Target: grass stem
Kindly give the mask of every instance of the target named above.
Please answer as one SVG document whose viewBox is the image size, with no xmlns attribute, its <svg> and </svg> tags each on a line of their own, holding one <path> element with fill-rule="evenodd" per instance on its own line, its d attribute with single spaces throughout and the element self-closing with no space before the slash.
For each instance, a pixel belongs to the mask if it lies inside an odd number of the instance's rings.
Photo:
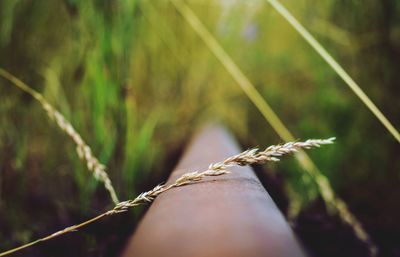
<svg viewBox="0 0 400 257">
<path fill-rule="evenodd" d="M 330 138 L 328 139 L 311 139 L 304 142 L 289 142 L 285 144 L 271 146 L 262 151 L 255 149 L 251 149 L 230 157 L 220 162 L 210 164 L 207 170 L 200 172 L 197 171 L 184 174 L 175 180 L 175 182 L 169 185 L 162 184 L 155 187 L 149 191 L 142 193 L 132 200 L 129 200 L 118 203 L 114 208 L 95 217 L 76 225 L 71 226 L 47 236 L 7 251 L 0 253 L 0 257 L 8 255 L 19 251 L 34 245 L 57 237 L 69 233 L 74 232 L 81 228 L 97 221 L 107 216 L 111 216 L 120 213 L 125 212 L 131 208 L 148 203 L 153 202 L 156 197 L 165 192 L 173 188 L 191 184 L 201 181 L 206 177 L 214 176 L 218 176 L 230 173 L 227 169 L 234 166 L 242 166 L 256 164 L 263 164 L 269 161 L 279 161 L 282 156 L 297 152 L 300 149 L 307 149 L 320 147 L 322 145 L 332 144 L 335 138 Z"/>
<path fill-rule="evenodd" d="M 304 38 L 309 44 L 328 64 L 351 89 L 367 107 L 400 144 L 400 133 L 372 101 L 367 95 L 360 87 L 342 67 L 323 46 L 319 43 L 297 19 L 277 0 L 265 0 L 270 3 L 273 7 L 285 20 L 289 22 L 292 27 Z"/>
</svg>

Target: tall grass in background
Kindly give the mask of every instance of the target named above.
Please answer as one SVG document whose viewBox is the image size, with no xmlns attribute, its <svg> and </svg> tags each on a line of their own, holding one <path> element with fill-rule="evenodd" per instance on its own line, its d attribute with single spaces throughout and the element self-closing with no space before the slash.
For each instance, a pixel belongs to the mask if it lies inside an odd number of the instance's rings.
<svg viewBox="0 0 400 257">
<path fill-rule="evenodd" d="M 126 177 L 133 177 L 125 173 L 134 173 L 138 170 L 128 165 L 123 168 L 129 157 L 123 150 L 126 134 L 125 124 L 137 116 L 131 115 L 128 119 L 124 96 L 130 60 L 129 54 L 133 45 L 133 27 L 131 18 L 136 10 L 135 2 L 123 2 L 105 5 L 91 1 L 42 1 L 26 2 L 6 1 L 1 4 L 9 7 L 0 10 L 7 13 L 1 16 L 1 66 L 14 72 L 36 88 L 71 120 L 98 154 L 100 161 L 109 165 L 115 172 L 110 175 L 115 180 L 122 181 Z M 89 215 L 104 204 L 104 200 L 99 201 L 95 190 L 96 182 L 86 174 L 84 164 L 73 154 L 73 150 L 51 126 L 32 100 L 10 88 L 2 81 L 1 92 L 6 101 L 1 103 L 2 120 L 1 151 L 10 155 L 2 155 L 2 204 L 7 203 L 7 213 L 2 214 L 2 224 L 10 224 L 3 229 L 10 234 L 2 234 L 1 241 L 6 245 L 13 241 L 25 242 L 50 223 L 59 222 L 69 223 L 74 215 Z M 35 210 L 21 211 L 28 201 L 36 203 Z M 37 213 L 36 225 L 30 227 L 32 212 Z M 62 214 L 64 218 L 58 221 L 53 218 L 54 213 Z M 12 187 L 20 188 L 16 194 L 10 194 Z M 139 134 L 141 128 L 135 127 L 135 131 L 128 132 Z M 126 185 L 119 185 L 118 190 L 134 181 L 129 180 Z M 151 159 L 151 153 L 143 161 Z M 102 199 L 106 196 L 100 193 Z"/>
<path fill-rule="evenodd" d="M 0 66 L 6 68 L 39 91 L 73 123 L 102 162 L 108 166 L 120 198 L 131 198 L 151 176 L 161 176 L 163 167 L 171 164 L 171 155 L 182 147 L 187 136 L 197 124 L 210 117 L 222 120 L 248 145 L 267 145 L 281 141 L 265 124 L 262 117 L 246 98 L 214 57 L 168 1 L 78 1 L 68 0 L 46 1 L 7 1 L 0 2 Z M 396 216 L 400 215 L 400 209 L 393 210 L 400 193 L 397 187 L 399 164 L 393 162 L 397 146 L 351 92 L 345 88 L 335 74 L 265 1 L 186 1 L 249 78 L 294 133 L 302 138 L 336 135 L 339 141 L 335 146 L 311 154 L 338 193 L 353 207 L 358 217 L 369 227 L 396 228 Z M 96 182 L 88 175 L 73 149 L 47 119 L 38 106 L 29 98 L 0 80 L 0 125 L 1 205 L 7 204 L 7 214 L 1 207 L 0 224 L 6 224 L 0 237 L 5 248 L 15 242 L 26 242 L 33 238 L 46 226 L 74 224 L 73 216 L 91 216 L 107 204 L 107 195 L 96 189 Z M 310 0 L 298 1 L 285 1 L 287 6 L 340 61 L 399 128 L 400 103 L 396 99 L 396 86 L 399 76 L 396 71 L 400 38 L 396 28 L 400 23 L 395 17 L 400 11 L 399 3 L 371 1 L 360 7 L 357 1 L 326 1 L 319 3 Z M 285 186 L 292 203 L 303 209 L 318 198 L 316 186 L 301 174 L 297 164 L 289 161 L 276 170 L 272 163 L 269 167 L 271 176 L 284 176 Z M 37 202 L 35 208 L 27 206 L 27 202 Z M 33 222 L 31 212 L 38 218 Z M 384 194 L 386 201 L 379 201 Z"/>
<path fill-rule="evenodd" d="M 8 69 L 40 92 L 73 123 L 92 147 L 101 162 L 109 167 L 111 177 L 123 198 L 131 197 L 146 180 L 151 171 L 156 173 L 166 166 L 164 156 L 175 152 L 181 147 L 187 131 L 195 129 L 195 124 L 202 119 L 202 113 L 216 106 L 224 106 L 226 112 L 232 106 L 226 102 L 215 102 L 223 91 L 211 84 L 205 87 L 205 74 L 210 73 L 207 58 L 198 58 L 208 51 L 199 56 L 192 44 L 196 37 L 189 33 L 184 37 L 178 37 L 173 30 L 165 31 L 173 36 L 159 41 L 159 32 L 154 25 L 154 11 L 158 8 L 173 8 L 165 4 L 158 6 L 121 1 L 106 4 L 95 1 L 13 2 L 3 1 L 1 20 L 1 50 L 0 66 Z M 1 218 L 5 227 L 1 236 L 2 246 L 7 247 L 16 242 L 27 242 L 44 228 L 60 223 L 71 224 L 76 216 L 89 216 L 104 207 L 107 196 L 96 190 L 96 182 L 88 176 L 82 163 L 73 153 L 73 149 L 52 126 L 35 103 L 30 99 L 1 81 L 1 93 L 3 100 L 0 105 L 2 127 L 0 145 L 2 154 L 1 195 L 1 205 L 7 204 L 7 213 L 2 213 Z M 175 59 L 180 53 L 166 50 L 174 37 L 187 42 L 182 50 L 187 52 L 179 64 L 175 65 Z M 243 117 L 244 111 L 230 114 L 232 120 Z M 177 17 L 164 17 L 165 21 L 181 24 Z M 189 69 L 186 61 L 192 56 L 193 65 Z M 34 208 L 27 206 L 27 202 L 37 203 Z M 186 86 L 190 81 L 198 81 L 196 85 Z M 20 188 L 16 193 L 10 194 L 13 187 Z M 32 213 L 39 218 L 32 224 Z M 59 213 L 63 218 L 55 217 L 53 213 Z M 199 76 L 197 70 L 206 72 Z M 226 100 L 230 99 L 230 94 L 225 94 Z M 206 93 L 213 88 L 214 94 Z M 196 58 L 204 61 L 200 65 Z M 149 32 L 151 25 L 155 31 Z"/>
</svg>

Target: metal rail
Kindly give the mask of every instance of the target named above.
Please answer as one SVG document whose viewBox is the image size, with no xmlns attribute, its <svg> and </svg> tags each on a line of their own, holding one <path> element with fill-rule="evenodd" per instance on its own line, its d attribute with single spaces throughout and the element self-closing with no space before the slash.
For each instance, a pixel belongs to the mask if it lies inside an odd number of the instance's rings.
<svg viewBox="0 0 400 257">
<path fill-rule="evenodd" d="M 287 222 L 256 176 L 252 169 L 248 167 L 232 168 L 232 173 L 224 176 L 209 178 L 199 183 L 173 189 L 159 196 L 150 207 L 128 244 L 122 257 L 160 256 L 167 257 L 192 256 L 222 257 L 251 256 L 290 257 L 305 256 Z M 196 135 L 187 149 L 178 165 L 169 178 L 169 183 L 187 171 L 205 170 L 210 163 L 220 161 L 229 156 L 239 153 L 239 149 L 235 142 L 225 129 L 216 125 L 209 125 L 203 129 Z"/>
</svg>

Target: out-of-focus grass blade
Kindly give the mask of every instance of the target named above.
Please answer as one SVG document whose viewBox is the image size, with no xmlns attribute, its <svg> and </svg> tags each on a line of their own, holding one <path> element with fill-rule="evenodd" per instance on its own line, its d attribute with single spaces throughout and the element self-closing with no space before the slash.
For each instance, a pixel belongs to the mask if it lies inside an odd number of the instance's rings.
<svg viewBox="0 0 400 257">
<path fill-rule="evenodd" d="M 301 24 L 278 0 L 266 0 L 273 6 L 275 10 L 281 14 L 294 28 L 312 47 L 330 66 L 344 81 L 359 98 L 384 126 L 393 136 L 400 144 L 400 135 L 398 131 L 386 117 L 359 86 L 342 67 L 328 52 Z"/>
</svg>

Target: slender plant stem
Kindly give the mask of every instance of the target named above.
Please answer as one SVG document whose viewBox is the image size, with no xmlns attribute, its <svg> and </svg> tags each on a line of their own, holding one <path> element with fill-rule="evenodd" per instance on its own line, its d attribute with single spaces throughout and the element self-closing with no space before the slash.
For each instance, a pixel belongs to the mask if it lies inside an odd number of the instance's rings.
<svg viewBox="0 0 400 257">
<path fill-rule="evenodd" d="M 304 38 L 309 44 L 328 64 L 339 76 L 350 88 L 376 117 L 382 124 L 393 136 L 400 144 L 400 133 L 372 101 L 360 87 L 342 67 L 323 46 L 319 43 L 297 19 L 277 0 L 265 0 L 270 3 L 273 7 L 285 20 L 289 22 L 292 27 Z"/>
<path fill-rule="evenodd" d="M 110 215 L 106 212 L 79 224 L 69 227 L 63 230 L 57 232 L 50 235 L 31 242 L 23 245 L 4 252 L 0 253 L 0 257 L 8 255 L 19 251 L 37 244 L 54 238 L 67 233 L 74 232 L 83 227 L 95 222 L 108 215 Z"/>
<path fill-rule="evenodd" d="M 255 149 L 251 149 L 230 157 L 220 162 L 214 163 L 209 165 L 208 169 L 202 172 L 198 172 L 198 171 L 186 173 L 176 179 L 174 183 L 167 185 L 164 184 L 158 185 L 152 189 L 139 195 L 135 199 L 124 201 L 119 203 L 112 209 L 91 219 L 76 225 L 71 226 L 47 236 L 34 241 L 1 253 L 0 252 L 0 257 L 8 255 L 45 241 L 52 239 L 70 232 L 74 232 L 81 228 L 107 216 L 111 216 L 128 210 L 139 205 L 153 202 L 156 197 L 165 192 L 173 188 L 191 184 L 201 181 L 206 177 L 214 176 L 218 176 L 230 173 L 227 169 L 234 166 L 242 166 L 256 164 L 263 164 L 269 161 L 279 161 L 282 156 L 294 153 L 301 149 L 307 149 L 319 147 L 322 145 L 333 144 L 334 138 L 330 138 L 328 139 L 311 139 L 304 142 L 291 142 L 281 145 L 274 145 L 269 147 L 262 151 Z"/>
</svg>

